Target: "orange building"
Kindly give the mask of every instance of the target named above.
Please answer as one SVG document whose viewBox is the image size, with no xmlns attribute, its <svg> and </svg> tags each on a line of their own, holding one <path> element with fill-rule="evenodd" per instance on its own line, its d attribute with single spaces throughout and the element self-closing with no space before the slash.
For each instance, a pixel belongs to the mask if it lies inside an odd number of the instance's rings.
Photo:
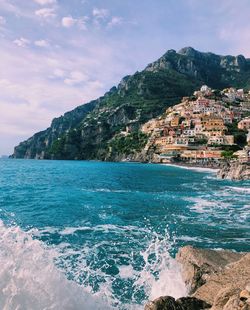
<svg viewBox="0 0 250 310">
<path fill-rule="evenodd" d="M 249 117 L 242 119 L 238 124 L 238 128 L 241 129 L 246 130 L 250 129 L 250 117 Z"/>
<path fill-rule="evenodd" d="M 222 118 L 213 116 L 214 117 L 208 116 L 203 116 L 201 122 L 202 126 L 205 131 L 215 131 L 213 130 L 223 131 L 227 129 L 227 128 L 224 124 L 224 122 Z"/>
</svg>

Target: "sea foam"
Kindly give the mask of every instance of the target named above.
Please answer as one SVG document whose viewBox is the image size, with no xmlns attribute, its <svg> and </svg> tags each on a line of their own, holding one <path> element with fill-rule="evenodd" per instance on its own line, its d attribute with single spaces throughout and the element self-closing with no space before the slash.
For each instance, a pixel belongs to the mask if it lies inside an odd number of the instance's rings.
<svg viewBox="0 0 250 310">
<path fill-rule="evenodd" d="M 93 293 L 86 287 L 78 285 L 76 282 L 68 280 L 64 274 L 53 264 L 58 256 L 58 250 L 54 248 L 49 248 L 39 240 L 34 240 L 30 232 L 26 232 L 17 226 L 6 226 L 0 220 L 0 259 L 1 263 L 0 278 L 0 309 L 6 310 L 19 309 L 26 309 L 39 310 L 43 309 L 52 310 L 79 310 L 86 309 L 90 310 L 107 309 L 143 309 L 143 304 L 138 304 L 132 296 L 130 304 L 121 304 L 119 300 L 115 300 L 112 294 L 111 289 L 112 281 L 108 281 L 102 286 L 98 293 Z M 142 288 L 146 293 L 149 299 L 153 299 L 163 295 L 170 295 L 177 297 L 186 295 L 186 288 L 182 280 L 180 270 L 178 265 L 174 259 L 170 257 L 168 251 L 171 246 L 167 239 L 160 237 L 155 234 L 147 249 L 141 253 L 145 263 L 143 269 L 139 271 L 135 271 L 132 266 L 120 267 L 120 278 L 134 278 L 134 294 Z"/>
<path fill-rule="evenodd" d="M 26 309 L 39 310 L 44 309 L 51 310 L 68 309 L 66 310 L 99 309 L 113 309 L 107 303 L 98 296 L 89 293 L 75 283 L 66 279 L 66 277 L 55 267 L 53 262 L 56 252 L 52 250 L 45 249 L 40 241 L 33 240 L 31 236 L 23 231 L 18 227 L 6 227 L 0 220 L 0 259 L 1 263 L 0 276 L 0 309 L 6 310 L 19 309 Z"/>
</svg>

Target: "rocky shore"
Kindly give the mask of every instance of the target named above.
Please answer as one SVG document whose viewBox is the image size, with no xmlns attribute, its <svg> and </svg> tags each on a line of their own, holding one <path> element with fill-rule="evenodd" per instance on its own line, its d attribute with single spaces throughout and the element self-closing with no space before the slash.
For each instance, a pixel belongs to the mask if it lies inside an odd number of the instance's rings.
<svg viewBox="0 0 250 310">
<path fill-rule="evenodd" d="M 235 161 L 233 162 L 225 162 L 221 165 L 220 169 L 217 174 L 219 178 L 225 179 L 238 180 L 249 180 L 250 178 L 250 162 L 240 163 L 242 162 Z"/>
<path fill-rule="evenodd" d="M 175 162 L 171 163 L 172 164 L 176 166 L 191 168 L 198 168 L 213 169 L 216 173 L 217 171 L 217 177 L 223 179 L 236 180 L 240 181 L 241 180 L 250 180 L 250 162 L 228 161 L 223 161 L 218 164 L 214 163 L 209 163 L 209 162 L 204 164 L 198 163 Z"/>
<path fill-rule="evenodd" d="M 176 299 L 170 296 L 162 296 L 153 301 L 149 301 L 145 306 L 145 310 L 200 310 L 204 309 L 219 310 L 250 310 L 250 253 L 240 253 L 224 250 L 219 250 L 199 249 L 191 246 L 187 246 L 180 249 L 175 259 L 181 264 L 182 276 L 189 290 L 189 296 Z"/>
</svg>

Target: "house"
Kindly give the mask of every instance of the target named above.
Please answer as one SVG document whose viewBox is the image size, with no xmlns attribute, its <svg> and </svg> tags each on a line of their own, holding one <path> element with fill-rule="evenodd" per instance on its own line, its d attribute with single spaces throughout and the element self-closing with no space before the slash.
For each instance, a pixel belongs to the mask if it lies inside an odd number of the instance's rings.
<svg viewBox="0 0 250 310">
<path fill-rule="evenodd" d="M 194 129 L 184 129 L 183 131 L 183 135 L 188 136 L 194 136 L 196 134 L 196 130 Z"/>
<path fill-rule="evenodd" d="M 221 157 L 221 151 L 219 150 L 186 150 L 181 154 L 181 158 L 186 159 L 193 159 L 197 160 L 202 159 L 220 159 Z"/>
<path fill-rule="evenodd" d="M 227 128 L 224 124 L 224 122 L 222 118 L 221 117 L 211 116 L 204 116 L 201 121 L 204 131 L 215 131 L 213 130 L 223 131 L 227 129 Z"/>
<path fill-rule="evenodd" d="M 246 130 L 250 129 L 250 117 L 249 117 L 242 119 L 238 124 L 238 129 Z"/>
<path fill-rule="evenodd" d="M 176 117 L 173 117 L 170 123 L 171 126 L 173 127 L 177 127 L 179 124 L 180 117 L 178 116 L 174 116 Z"/>
<path fill-rule="evenodd" d="M 225 135 L 223 136 L 211 136 L 208 140 L 208 144 L 226 145 L 233 145 L 234 143 L 234 136 L 232 135 Z"/>
</svg>

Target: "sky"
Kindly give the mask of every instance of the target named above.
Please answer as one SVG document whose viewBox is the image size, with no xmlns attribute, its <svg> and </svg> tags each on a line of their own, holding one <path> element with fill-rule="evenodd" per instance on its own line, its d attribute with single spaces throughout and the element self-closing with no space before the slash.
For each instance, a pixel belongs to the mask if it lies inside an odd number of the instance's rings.
<svg viewBox="0 0 250 310">
<path fill-rule="evenodd" d="M 88 0 L 0 0 L 0 155 L 13 153 L 13 147 L 38 131 L 48 128 L 51 120 L 78 106 L 102 95 L 121 80 L 123 76 L 142 70 L 146 65 L 162 56 L 169 49 L 178 50 L 186 46 L 191 46 L 201 51 L 209 51 L 220 54 L 244 55 L 250 58 L 250 0 Z"/>
</svg>

